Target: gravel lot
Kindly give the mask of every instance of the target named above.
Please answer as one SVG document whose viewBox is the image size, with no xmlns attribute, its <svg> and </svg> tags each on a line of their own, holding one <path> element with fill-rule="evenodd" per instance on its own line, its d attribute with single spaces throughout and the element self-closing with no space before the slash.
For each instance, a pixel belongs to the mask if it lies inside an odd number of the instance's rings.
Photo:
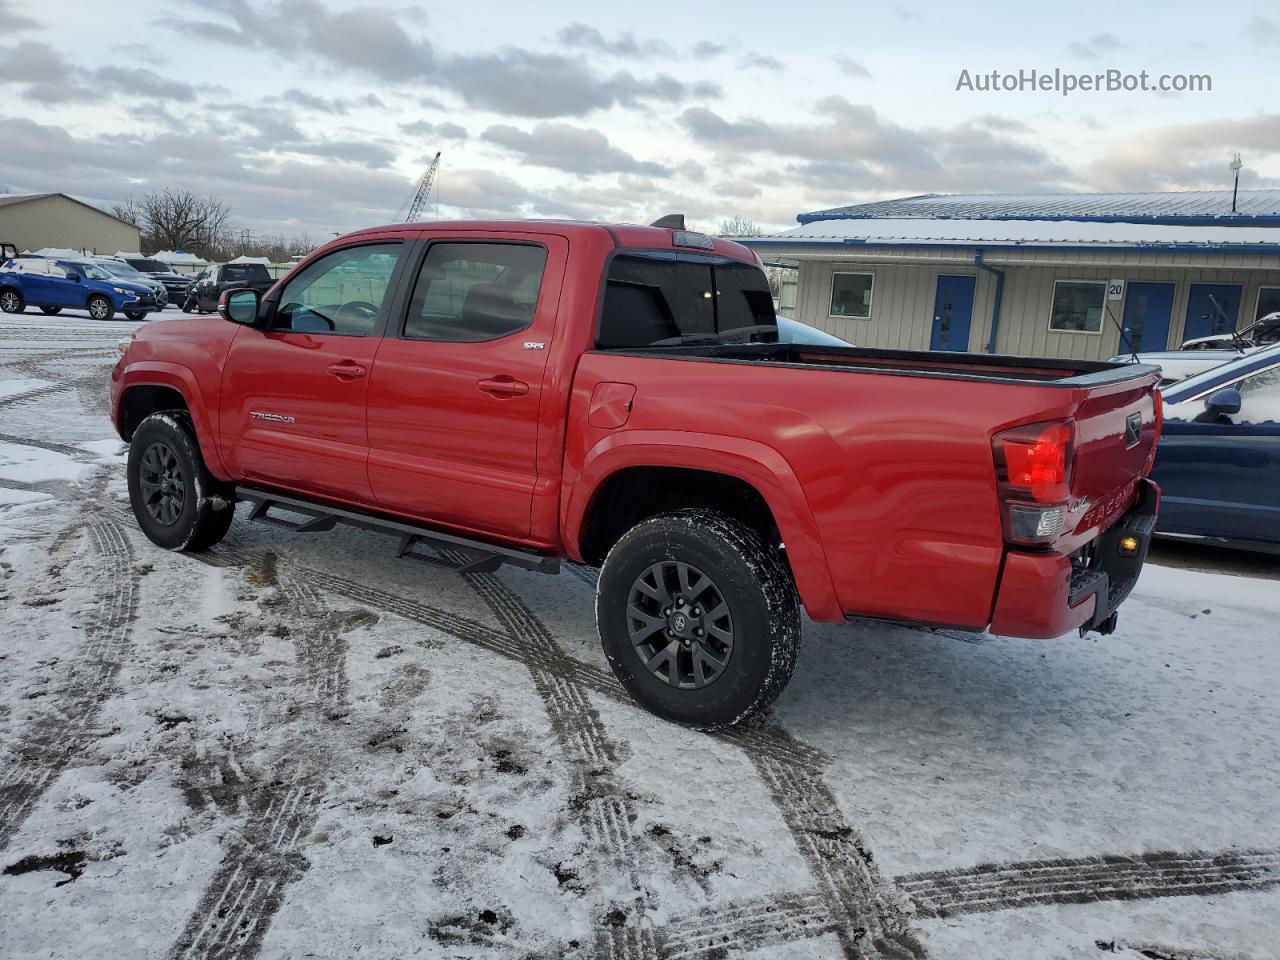
<svg viewBox="0 0 1280 960">
<path fill-rule="evenodd" d="M 710 737 L 663 723 L 629 704 L 598 650 L 592 616 L 593 572 L 460 574 L 448 554 L 421 565 L 393 559 L 393 542 L 351 529 L 305 536 L 238 520 L 226 542 L 203 557 L 163 553 L 138 533 L 124 499 L 122 448 L 105 417 L 106 382 L 117 341 L 136 325 L 27 314 L 0 318 L 0 957 L 341 957 L 890 958 L 1275 958 L 1280 924 L 1280 604 L 1275 561 L 1160 549 L 1111 637 L 1030 642 L 875 624 L 808 626 L 797 676 L 764 723 Z"/>
</svg>

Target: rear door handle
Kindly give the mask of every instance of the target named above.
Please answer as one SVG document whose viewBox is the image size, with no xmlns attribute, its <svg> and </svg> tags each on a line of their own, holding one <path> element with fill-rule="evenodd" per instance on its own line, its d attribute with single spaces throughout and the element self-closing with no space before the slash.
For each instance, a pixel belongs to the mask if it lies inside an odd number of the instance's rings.
<svg viewBox="0 0 1280 960">
<path fill-rule="evenodd" d="M 340 379 L 351 380 L 361 378 L 365 376 L 367 371 L 365 367 L 349 360 L 346 360 L 327 366 L 328 373 Z"/>
<path fill-rule="evenodd" d="M 481 380 L 477 383 L 479 389 L 490 394 L 501 397 L 513 397 L 526 395 L 530 391 L 527 383 L 518 380 L 508 375 L 500 375 L 495 377 Z"/>
</svg>

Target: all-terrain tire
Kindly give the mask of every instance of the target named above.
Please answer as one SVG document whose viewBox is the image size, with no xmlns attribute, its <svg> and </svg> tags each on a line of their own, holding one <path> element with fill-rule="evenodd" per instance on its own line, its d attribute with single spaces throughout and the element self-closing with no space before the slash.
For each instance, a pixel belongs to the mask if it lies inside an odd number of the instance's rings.
<svg viewBox="0 0 1280 960">
<path fill-rule="evenodd" d="M 11 287 L 7 287 L 0 291 L 0 310 L 6 313 L 17 314 L 24 313 L 26 306 L 25 299 L 20 291 Z"/>
<path fill-rule="evenodd" d="M 127 479 L 131 506 L 140 528 L 152 542 L 166 549 L 199 552 L 216 544 L 226 535 L 235 513 L 230 488 L 210 474 L 203 461 L 189 415 L 185 411 L 171 410 L 151 414 L 140 423 L 132 436 L 127 467 Z"/>
<path fill-rule="evenodd" d="M 596 603 L 597 627 L 612 671 L 637 702 L 661 717 L 706 730 L 731 726 L 767 708 L 788 684 L 794 670 L 801 642 L 800 608 L 790 571 L 779 553 L 765 544 L 755 529 L 729 516 L 709 509 L 687 509 L 646 519 L 624 534 L 606 556 L 599 578 Z M 682 575 L 699 586 L 702 576 L 711 582 L 701 592 L 719 611 L 722 603 L 728 614 L 713 630 L 712 609 L 699 609 L 699 596 L 679 597 L 680 609 L 701 612 L 702 635 L 732 636 L 732 645 L 717 676 L 697 687 L 699 668 L 689 652 L 671 654 L 661 668 L 652 668 L 662 637 L 674 637 L 689 650 L 699 639 L 674 632 L 686 622 L 665 618 L 666 629 L 643 640 L 637 639 L 665 609 L 678 618 L 679 610 L 657 597 L 677 593 Z M 668 586 L 654 587 L 665 574 Z M 710 651 L 723 657 L 721 648 Z"/>
<path fill-rule="evenodd" d="M 62 306 L 44 306 L 40 307 L 42 313 L 50 316 L 59 314 L 62 310 Z"/>
<path fill-rule="evenodd" d="M 113 319 L 115 312 L 114 306 L 107 297 L 100 295 L 90 296 L 86 303 L 86 308 L 91 318 L 98 321 L 109 321 Z"/>
</svg>

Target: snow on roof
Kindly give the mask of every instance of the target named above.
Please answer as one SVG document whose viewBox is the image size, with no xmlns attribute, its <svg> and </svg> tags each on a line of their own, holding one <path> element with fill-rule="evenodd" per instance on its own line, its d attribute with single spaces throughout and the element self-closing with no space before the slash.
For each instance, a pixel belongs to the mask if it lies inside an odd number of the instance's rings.
<svg viewBox="0 0 1280 960">
<path fill-rule="evenodd" d="M 251 263 L 266 265 L 270 265 L 272 261 L 266 257 L 253 257 L 243 255 L 227 262 L 232 264 Z"/>
<path fill-rule="evenodd" d="M 85 252 L 66 248 L 60 248 L 46 247 L 34 252 L 34 256 L 43 257 L 54 259 L 80 259 L 85 256 Z"/>
<path fill-rule="evenodd" d="M 1109 247 L 1136 248 L 1257 246 L 1261 253 L 1280 248 L 1280 227 L 1177 226 L 1120 222 L 1020 220 L 881 218 L 820 219 L 779 234 L 739 239 L 747 246 L 758 244 L 867 244 L 945 246 Z"/>
<path fill-rule="evenodd" d="M 1019 219 L 1100 219 L 1112 221 L 1218 221 L 1246 225 L 1261 218 L 1280 221 L 1280 189 L 1239 190 L 1236 205 L 1237 213 L 1232 213 L 1232 190 L 1168 192 L 1020 194 L 928 194 L 857 204 L 799 214 L 800 224 L 822 219 L 901 218 Z"/>
<path fill-rule="evenodd" d="M 151 259 L 155 259 L 165 263 L 178 264 L 204 265 L 209 262 L 193 254 L 183 251 L 165 251 L 160 251 L 152 255 Z"/>
</svg>

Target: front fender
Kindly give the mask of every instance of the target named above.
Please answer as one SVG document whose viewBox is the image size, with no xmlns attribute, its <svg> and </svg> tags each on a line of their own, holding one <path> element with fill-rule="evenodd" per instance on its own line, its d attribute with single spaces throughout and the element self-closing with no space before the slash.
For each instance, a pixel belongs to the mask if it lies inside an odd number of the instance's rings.
<svg viewBox="0 0 1280 960">
<path fill-rule="evenodd" d="M 819 531 L 800 483 L 787 461 L 775 449 L 753 440 L 683 431 L 636 430 L 607 435 L 587 451 L 575 470 L 565 470 L 569 494 L 562 499 L 560 520 L 565 547 L 571 558 L 581 562 L 580 543 L 582 524 L 596 491 L 614 473 L 632 467 L 696 468 L 737 478 L 753 487 L 765 499 L 782 536 L 801 600 L 812 620 L 843 621 L 843 612 L 836 596 Z"/>
<path fill-rule="evenodd" d="M 168 361 L 145 360 L 126 364 L 113 390 L 112 415 L 118 433 L 121 427 L 121 413 L 124 396 L 130 388 L 142 386 L 160 386 L 175 389 L 183 396 L 192 420 L 201 454 L 209 471 L 217 478 L 229 481 L 233 479 L 223 464 L 217 445 L 212 413 L 195 376 L 188 367 Z"/>
</svg>

